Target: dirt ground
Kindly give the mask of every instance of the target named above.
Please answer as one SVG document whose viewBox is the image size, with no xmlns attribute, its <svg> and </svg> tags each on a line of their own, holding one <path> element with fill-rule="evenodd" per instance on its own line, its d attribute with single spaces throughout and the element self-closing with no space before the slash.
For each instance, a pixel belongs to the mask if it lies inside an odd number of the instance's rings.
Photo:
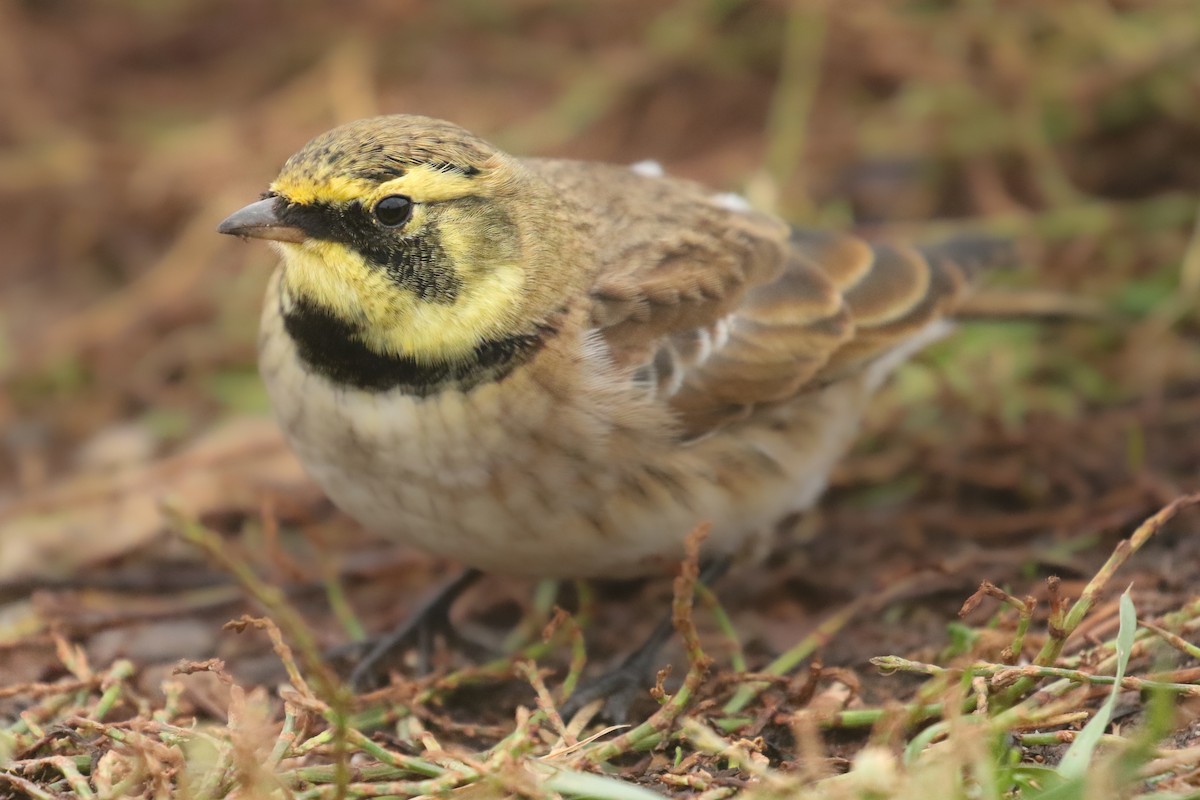
<svg viewBox="0 0 1200 800">
<path fill-rule="evenodd" d="M 731 575 L 716 589 L 754 671 L 817 630 L 820 644 L 792 683 L 777 685 L 749 711 L 770 764 L 786 769 L 799 758 L 786 713 L 818 701 L 849 710 L 912 703 L 924 678 L 879 672 L 869 659 L 885 654 L 945 665 L 961 657 L 999 660 L 1018 619 L 990 598 L 960 621 L 956 612 L 984 580 L 1038 601 L 1023 655 L 1031 658 L 1047 639 L 1047 615 L 1059 598 L 1077 598 L 1120 541 L 1163 506 L 1200 488 L 1200 217 L 1200 22 L 1184 2 L 989 3 L 563 2 L 310 2 L 0 0 L 0 561 L 0 717 L 15 719 L 29 698 L 3 688 L 77 675 L 62 647 L 71 641 L 95 672 L 128 658 L 130 695 L 161 704 L 163 682 L 179 662 L 220 658 L 239 685 L 274 687 L 285 675 L 266 635 L 221 630 L 226 620 L 265 611 L 233 576 L 178 533 L 169 516 L 200 521 L 265 582 L 282 588 L 324 649 L 397 623 L 452 566 L 375 539 L 329 505 L 281 443 L 254 368 L 257 311 L 274 256 L 213 232 L 219 219 L 261 193 L 284 159 L 312 136 L 341 121 L 393 110 L 449 118 L 516 152 L 631 162 L 653 157 L 669 171 L 737 192 L 798 222 L 925 239 L 968 228 L 1014 236 L 1025 265 L 997 280 L 1004 288 L 1046 290 L 1105 309 L 1098 318 L 972 322 L 918 358 L 881 395 L 859 443 L 816 512 L 781 523 L 778 551 L 758 572 Z M 1116 634 L 1117 594 L 1131 584 L 1139 618 L 1151 620 L 1195 603 L 1200 572 L 1200 514 L 1184 510 L 1122 567 L 1063 651 L 1066 658 Z M 560 604 L 586 611 L 589 664 L 609 663 L 670 604 L 670 580 L 561 589 Z M 443 694 L 423 722 L 446 746 L 487 747 L 509 732 L 516 707 L 536 704 L 529 682 L 509 675 Z M 534 640 L 552 605 L 532 584 L 489 577 L 455 607 L 464 629 L 493 645 Z M 200 718 L 226 718 L 229 687 L 210 673 L 188 676 L 179 704 Z M 702 697 L 727 698 L 732 646 L 703 609 L 696 616 L 717 674 Z M 834 727 L 821 740 L 836 768 L 868 742 L 870 728 Z M 650 754 L 623 762 L 650 789 L 686 792 L 656 776 L 668 768 Z M 1200 743 L 1196 699 L 1179 701 L 1176 747 Z M 556 687 L 572 655 L 564 644 L 540 659 Z M 1196 681 L 1197 662 L 1177 653 L 1154 666 Z M 441 652 L 440 673 L 476 662 L 460 653 Z M 681 678 L 686 660 L 679 645 L 667 653 Z"/>
</svg>

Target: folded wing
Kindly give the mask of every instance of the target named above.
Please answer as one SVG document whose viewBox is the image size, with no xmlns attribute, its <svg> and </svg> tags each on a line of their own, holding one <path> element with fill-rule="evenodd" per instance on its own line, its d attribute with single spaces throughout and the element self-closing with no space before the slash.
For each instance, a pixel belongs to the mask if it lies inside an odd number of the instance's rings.
<svg viewBox="0 0 1200 800">
<path fill-rule="evenodd" d="M 725 214 L 723 227 L 711 218 L 671 236 L 625 249 L 623 260 L 602 272 L 592 293 L 593 319 L 618 361 L 636 366 L 635 379 L 643 381 L 675 411 L 687 438 L 696 438 L 749 414 L 756 406 L 783 402 L 852 373 L 903 344 L 952 311 L 965 294 L 977 269 L 1010 260 L 1007 245 L 988 239 L 964 239 L 923 248 L 869 243 L 854 236 L 807 229 L 787 230 L 758 215 Z"/>
</svg>

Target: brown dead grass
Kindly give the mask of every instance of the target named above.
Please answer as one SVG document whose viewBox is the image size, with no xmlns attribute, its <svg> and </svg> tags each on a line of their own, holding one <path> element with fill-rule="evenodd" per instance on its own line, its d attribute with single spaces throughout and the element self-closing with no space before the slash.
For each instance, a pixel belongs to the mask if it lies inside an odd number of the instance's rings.
<svg viewBox="0 0 1200 800">
<path fill-rule="evenodd" d="M 266 793 L 335 794 L 338 781 L 411 795 L 465 782 L 500 795 L 557 792 L 544 764 L 594 771 L 598 762 L 655 791 L 685 796 L 789 796 L 801 785 L 849 798 L 875 779 L 917 798 L 923 777 L 980 769 L 996 728 L 963 723 L 1026 707 L 1030 720 L 1006 719 L 1018 761 L 1052 764 L 1108 689 L 1051 676 L 1015 695 L 1002 668 L 1042 652 L 1045 667 L 1111 673 L 1119 589 L 1130 583 L 1140 618 L 1194 642 L 1200 540 L 1190 511 L 1153 535 L 1059 642 L 1064 610 L 1090 587 L 1116 543 L 1159 509 L 1197 489 L 1200 472 L 1200 242 L 1194 188 L 1200 184 L 1200 25 L 1188 0 L 987 4 L 891 3 L 749 3 L 361 2 L 351 12 L 319 3 L 0 2 L 0 409 L 0 755 L 10 792 L 29 796 Z M 818 512 L 781 525 L 779 555 L 761 572 L 718 587 L 729 618 L 698 612 L 699 645 L 669 654 L 681 680 L 701 647 L 713 666 L 668 719 L 648 694 L 639 710 L 653 730 L 606 734 L 553 719 L 563 682 L 581 666 L 579 624 L 593 665 L 614 658 L 670 595 L 665 583 L 581 589 L 548 645 L 540 640 L 555 598 L 517 582 L 489 579 L 458 604 L 462 624 L 497 641 L 514 627 L 517 658 L 481 665 L 446 652 L 437 674 L 361 699 L 303 689 L 319 671 L 311 653 L 396 622 L 450 567 L 373 540 L 326 505 L 274 432 L 253 367 L 256 314 L 271 256 L 214 235 L 215 222 L 262 189 L 284 157 L 312 135 L 344 119 L 395 109 L 451 118 L 519 152 L 663 162 L 668 170 L 736 190 L 797 220 L 923 237 L 968 225 L 1017 235 L 1030 263 L 1011 283 L 1072 294 L 1113 311 L 1102 324 L 979 324 L 925 355 L 895 380 Z M 1110 748 L 1169 717 L 1138 790 L 1196 790 L 1197 701 L 1181 690 L 1165 718 L 1138 692 L 1125 693 Z M 1196 685 L 1196 653 L 1141 630 L 1132 679 Z M 223 568 L 169 531 L 164 504 L 278 594 L 252 601 Z M 294 648 L 301 628 L 314 638 L 286 689 L 279 644 L 258 632 L 222 632 L 225 620 L 269 612 Z M 890 654 L 930 669 L 985 665 L 961 681 L 877 672 L 869 659 Z M 942 722 L 961 745 L 897 760 Z M 955 612 L 985 579 L 1016 596 L 991 593 L 959 623 Z M 797 663 L 787 676 L 763 672 L 782 653 Z M 821 781 L 856 764 L 848 784 Z"/>
</svg>

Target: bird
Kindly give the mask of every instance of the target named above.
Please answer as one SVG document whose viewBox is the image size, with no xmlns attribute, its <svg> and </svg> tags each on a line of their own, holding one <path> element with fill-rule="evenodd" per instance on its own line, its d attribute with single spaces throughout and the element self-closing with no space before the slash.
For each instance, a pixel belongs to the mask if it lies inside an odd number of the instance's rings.
<svg viewBox="0 0 1200 800">
<path fill-rule="evenodd" d="M 768 552 L 779 519 L 812 507 L 853 441 L 871 397 L 898 365 L 954 328 L 954 315 L 984 269 L 1009 261 L 1009 248 L 991 238 L 966 236 L 926 245 L 869 242 L 855 234 L 795 226 L 752 207 L 741 197 L 663 174 L 655 164 L 618 165 L 565 159 L 515 157 L 452 122 L 399 113 L 354 121 L 319 135 L 290 157 L 262 197 L 220 222 L 219 233 L 269 241 L 282 261 L 270 280 L 260 324 L 259 367 L 275 415 L 292 449 L 334 503 L 369 530 L 484 573 L 540 578 L 626 578 L 664 573 L 683 558 L 685 537 L 701 522 L 712 526 L 703 551 L 708 560 L 752 563 Z"/>
</svg>

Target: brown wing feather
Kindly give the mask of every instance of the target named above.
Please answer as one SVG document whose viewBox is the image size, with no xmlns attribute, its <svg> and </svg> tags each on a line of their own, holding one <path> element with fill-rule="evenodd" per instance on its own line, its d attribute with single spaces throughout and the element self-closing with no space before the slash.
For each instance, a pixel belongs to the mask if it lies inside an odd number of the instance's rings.
<svg viewBox="0 0 1200 800">
<path fill-rule="evenodd" d="M 872 246 L 869 271 L 842 293 L 854 319 L 854 336 L 834 353 L 816 378 L 818 383 L 824 383 L 855 370 L 896 347 L 925 329 L 930 323 L 953 312 L 963 300 L 979 270 L 1010 264 L 1015 258 L 1009 241 L 983 237 L 966 237 L 922 247 L 881 244 Z M 796 232 L 795 240 L 802 241 L 806 233 Z"/>
<path fill-rule="evenodd" d="M 748 414 L 756 405 L 780 402 L 854 372 L 922 332 L 931 323 L 951 312 L 964 296 L 976 269 L 1009 260 L 1008 248 L 991 240 L 963 240 L 921 249 L 886 245 L 871 246 L 856 237 L 799 229 L 791 236 L 791 256 L 780 278 L 745 292 L 744 300 L 729 320 L 730 334 L 726 345 L 691 367 L 667 402 L 680 413 L 688 436 L 702 435 L 729 421 Z"/>
<path fill-rule="evenodd" d="M 644 334 L 654 329 L 656 348 L 646 352 L 644 376 L 652 378 L 664 399 L 678 415 L 687 437 L 699 436 L 746 415 L 757 405 L 778 403 L 852 373 L 921 332 L 932 322 L 950 312 L 968 290 L 972 262 L 987 263 L 976 251 L 959 244 L 921 249 L 888 245 L 871 246 L 856 237 L 798 229 L 791 238 L 785 262 L 772 279 L 751 286 L 742 274 L 724 284 L 725 293 L 703 294 L 703 302 L 691 301 L 690 314 L 683 315 L 671 302 L 648 301 L 642 314 L 627 316 L 621 324 L 620 337 L 647 343 Z M 699 270 L 721 262 L 693 262 L 691 270 Z"/>
<path fill-rule="evenodd" d="M 923 248 L 870 244 L 854 236 L 789 227 L 769 216 L 730 207 L 696 184 L 664 178 L 647 178 L 619 168 L 589 167 L 607 170 L 602 181 L 580 180 L 579 165 L 563 170 L 561 162 L 539 162 L 537 166 L 566 193 L 588 189 L 590 205 L 606 210 L 590 234 L 606 245 L 596 254 L 597 270 L 591 292 L 592 318 L 618 363 L 630 367 L 676 412 L 686 437 L 701 436 L 749 413 L 755 406 L 782 402 L 851 373 L 903 343 L 950 310 L 962 297 L 976 268 L 1008 260 L 1007 247 L 993 240 L 966 239 Z"/>
</svg>

